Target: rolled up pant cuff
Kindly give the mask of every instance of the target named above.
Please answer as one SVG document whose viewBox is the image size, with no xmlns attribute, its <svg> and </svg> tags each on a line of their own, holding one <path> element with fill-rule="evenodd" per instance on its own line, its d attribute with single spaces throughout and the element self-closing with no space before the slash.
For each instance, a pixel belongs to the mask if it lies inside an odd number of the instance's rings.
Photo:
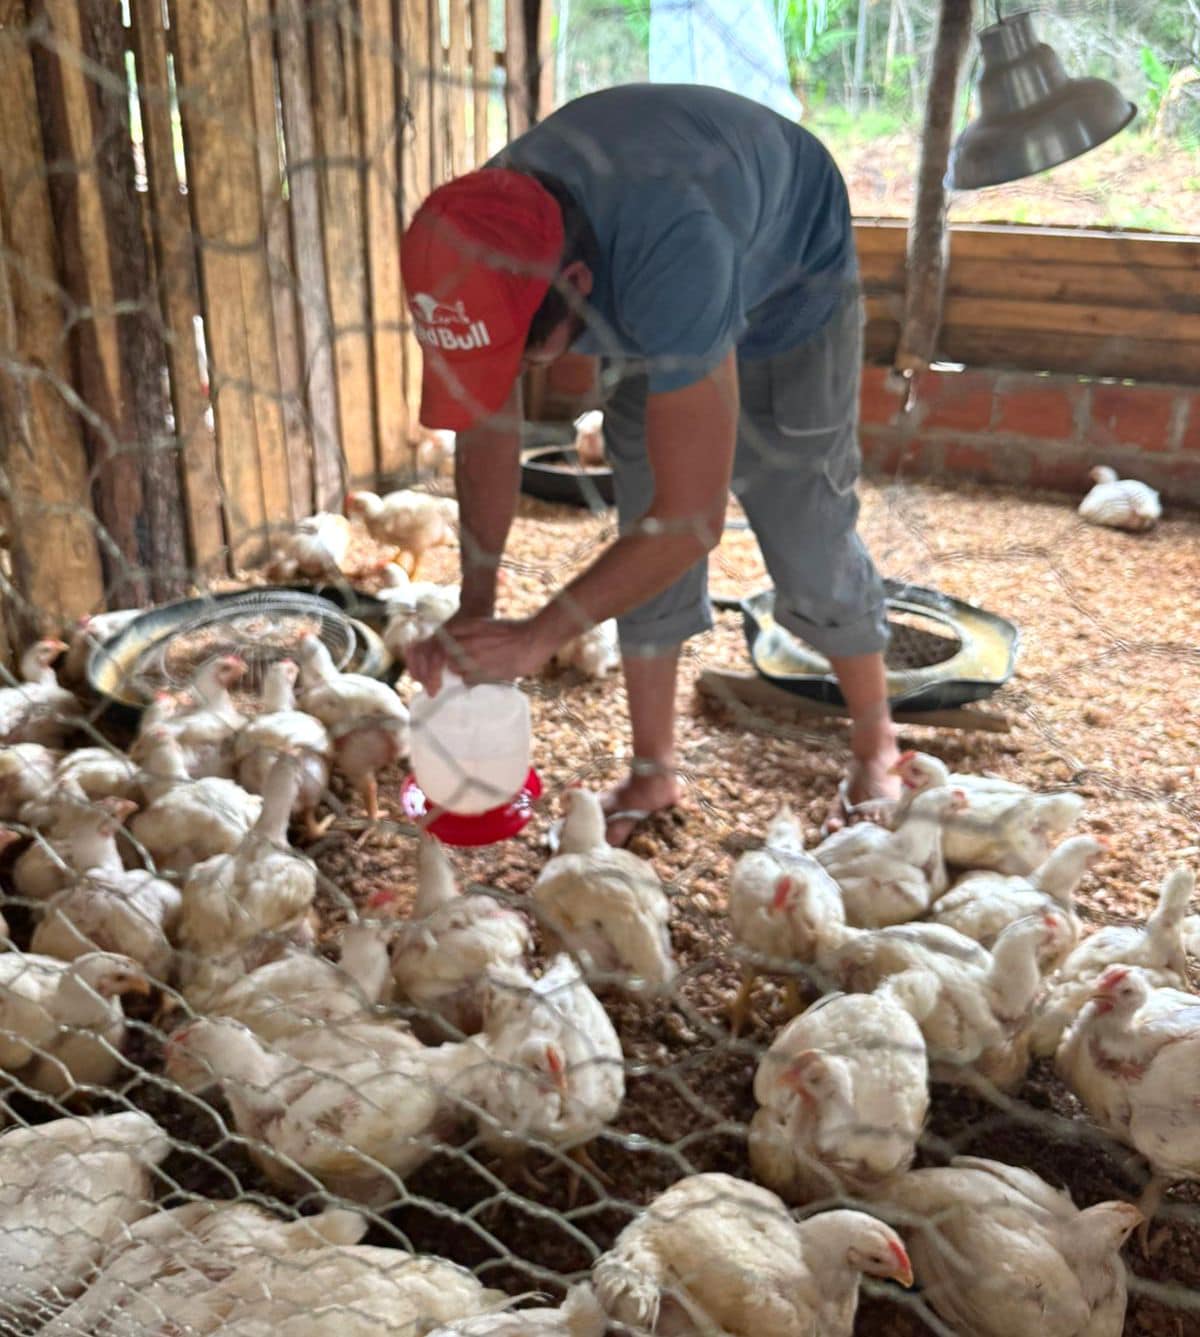
<svg viewBox="0 0 1200 1337">
<path fill-rule="evenodd" d="M 651 657 L 667 653 L 692 637 L 713 629 L 712 612 L 706 601 L 704 608 L 688 608 L 665 617 L 644 621 L 635 619 L 618 619 L 620 648 L 623 655 L 631 657 Z"/>
<path fill-rule="evenodd" d="M 827 658 L 843 658 L 884 652 L 889 639 L 885 604 L 868 611 L 852 622 L 836 626 L 820 625 L 780 606 L 777 601 L 774 617 L 777 623 L 792 635 L 798 638 Z"/>
</svg>

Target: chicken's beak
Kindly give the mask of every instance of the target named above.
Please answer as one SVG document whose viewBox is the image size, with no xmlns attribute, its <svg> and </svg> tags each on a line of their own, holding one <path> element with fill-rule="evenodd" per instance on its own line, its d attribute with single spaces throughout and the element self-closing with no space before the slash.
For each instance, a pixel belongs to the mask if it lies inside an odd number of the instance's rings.
<svg viewBox="0 0 1200 1337">
<path fill-rule="evenodd" d="M 891 1247 L 896 1263 L 896 1268 L 891 1277 L 905 1288 L 911 1288 L 914 1282 L 914 1278 L 910 1259 L 902 1246 L 893 1243 Z"/>
</svg>

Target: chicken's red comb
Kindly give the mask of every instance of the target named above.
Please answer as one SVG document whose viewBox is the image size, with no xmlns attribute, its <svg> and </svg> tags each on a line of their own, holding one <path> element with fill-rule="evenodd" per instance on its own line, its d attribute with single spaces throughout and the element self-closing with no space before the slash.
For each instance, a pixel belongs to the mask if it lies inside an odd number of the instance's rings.
<svg viewBox="0 0 1200 1337">
<path fill-rule="evenodd" d="M 1097 982 L 1097 988 L 1108 991 L 1114 988 L 1124 981 L 1130 973 L 1128 966 L 1114 965 L 1107 968 Z"/>
<path fill-rule="evenodd" d="M 911 1262 L 903 1245 L 894 1240 L 888 1240 L 888 1247 L 897 1264 L 900 1274 L 911 1278 L 912 1274 Z"/>
<path fill-rule="evenodd" d="M 545 1051 L 547 1064 L 551 1073 L 558 1075 L 565 1071 L 565 1065 L 563 1057 L 560 1050 L 554 1045 L 548 1044 Z"/>
<path fill-rule="evenodd" d="M 793 878 L 785 875 L 778 879 L 775 886 L 772 908 L 777 911 L 783 910 L 793 889 Z"/>
<path fill-rule="evenodd" d="M 377 909 L 392 904 L 398 899 L 397 893 L 389 889 L 381 888 L 370 894 L 366 903 L 368 908 Z"/>
</svg>

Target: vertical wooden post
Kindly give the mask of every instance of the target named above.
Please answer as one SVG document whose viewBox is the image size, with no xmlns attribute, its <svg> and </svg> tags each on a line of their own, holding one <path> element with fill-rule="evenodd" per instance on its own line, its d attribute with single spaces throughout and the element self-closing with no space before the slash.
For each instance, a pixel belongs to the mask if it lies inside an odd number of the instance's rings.
<svg viewBox="0 0 1200 1337">
<path fill-rule="evenodd" d="M 399 0 L 362 0 L 361 87 L 366 186 L 367 236 L 372 345 L 379 472 L 392 472 L 404 466 L 408 448 L 408 417 L 406 391 L 405 313 L 400 274 L 401 185 L 397 125 L 403 122 L 403 104 L 398 108 L 397 91 L 402 65 L 398 44 Z"/>
<path fill-rule="evenodd" d="M 278 0 L 280 88 L 285 133 L 288 180 L 309 399 L 314 441 L 314 492 L 318 509 L 336 508 L 343 492 L 345 463 L 339 446 L 336 389 L 331 342 L 331 324 L 322 244 L 320 208 L 304 8 L 299 0 Z"/>
<path fill-rule="evenodd" d="M 428 92 L 430 103 L 430 171 L 431 189 L 442 183 L 450 176 L 447 155 L 449 133 L 447 121 L 446 66 L 441 15 L 441 0 L 426 0 L 426 26 L 428 81 Z"/>
<path fill-rule="evenodd" d="M 536 117 L 539 121 L 550 115 L 555 107 L 556 90 L 555 86 L 556 52 L 554 37 L 554 25 L 555 9 L 554 0 L 537 0 L 537 11 L 538 17 L 536 27 L 537 43 L 534 64 L 535 103 Z"/>
<path fill-rule="evenodd" d="M 376 472 L 374 409 L 372 397 L 372 364 L 366 285 L 362 139 L 359 112 L 358 32 L 347 21 L 345 11 L 314 14 L 310 22 L 314 103 L 320 161 L 319 175 L 322 235 L 328 286 L 341 441 L 350 483 L 371 486 Z"/>
<path fill-rule="evenodd" d="M 275 27 L 270 0 L 246 0 L 256 151 L 262 217 L 268 274 L 271 288 L 275 352 L 279 381 L 286 461 L 286 476 L 292 518 L 310 515 L 314 508 L 312 444 L 296 303 L 296 281 L 292 261 L 290 218 L 283 187 L 276 85 Z"/>
<path fill-rule="evenodd" d="M 428 65 L 428 0 L 402 0 L 402 22 L 400 48 L 403 53 L 401 93 L 409 121 L 403 137 L 401 158 L 403 220 L 407 224 L 432 187 L 430 140 L 434 131 L 430 90 L 431 72 Z M 413 420 L 419 412 L 421 373 L 421 356 L 419 347 L 409 328 L 406 343 L 406 393 Z M 409 421 L 409 437 L 415 434 L 415 421 Z"/>
<path fill-rule="evenodd" d="M 949 249 L 944 182 L 952 143 L 960 74 L 972 36 L 972 0 L 942 0 L 929 84 L 914 212 L 909 229 L 904 317 L 894 366 L 911 381 L 927 369 L 933 357 L 941 321 Z"/>
<path fill-rule="evenodd" d="M 187 566 L 178 455 L 169 446 L 162 372 L 166 362 L 153 296 L 140 197 L 135 188 L 125 63 L 125 41 L 119 10 L 104 0 L 43 0 L 38 10 L 40 51 L 35 57 L 49 157 L 73 167 L 51 177 L 51 199 L 63 244 L 61 251 L 67 288 L 81 315 L 73 330 L 79 388 L 86 406 L 85 431 L 96 467 L 96 512 L 109 538 L 103 547 L 110 601 L 120 607 L 178 594 L 186 585 Z"/>
<path fill-rule="evenodd" d="M 467 61 L 467 0 L 449 0 L 449 55 L 448 78 L 446 87 L 448 108 L 447 124 L 449 144 L 449 162 L 452 175 L 460 175 L 470 168 L 467 138 L 467 106 L 469 79 Z"/>
<path fill-rule="evenodd" d="M 217 466 L 215 437 L 209 412 L 209 397 L 201 379 L 194 327 L 201 310 L 188 200 L 182 189 L 175 160 L 167 39 L 160 0 L 133 0 L 132 14 L 139 101 L 150 198 L 158 293 L 164 327 L 176 440 L 181 454 L 190 556 L 194 568 L 205 575 L 227 572 L 227 554 Z"/>
<path fill-rule="evenodd" d="M 494 64 L 490 35 L 490 21 L 489 0 L 471 0 L 471 50 L 473 98 L 472 134 L 475 166 L 482 166 L 490 157 L 489 124 L 489 106 Z"/>
<path fill-rule="evenodd" d="M 505 92 L 509 140 L 514 139 L 530 127 L 532 121 L 530 95 L 528 52 L 528 33 L 524 0 L 505 0 Z"/>
<path fill-rule="evenodd" d="M 49 201 L 33 64 L 26 38 L 28 18 L 23 0 L 0 0 L 0 85 L 4 90 L 4 112 L 0 119 L 0 491 L 10 516 L 10 546 L 17 599 L 4 598 L 8 636 L 17 643 L 59 628 L 80 615 L 103 607 L 103 575 L 91 516 L 90 479 L 79 421 L 69 402 L 71 376 L 56 269 L 56 233 Z"/>
<path fill-rule="evenodd" d="M 211 394 L 219 448 L 219 464 L 229 540 L 236 564 L 257 561 L 264 554 L 267 524 L 280 518 L 279 510 L 268 510 L 261 457 L 276 460 L 284 455 L 270 284 L 263 238 L 251 74 L 243 4 L 219 9 L 204 0 L 172 0 L 171 16 L 178 63 L 178 98 L 183 127 L 192 224 L 199 251 L 204 307 L 204 328 Z"/>
</svg>

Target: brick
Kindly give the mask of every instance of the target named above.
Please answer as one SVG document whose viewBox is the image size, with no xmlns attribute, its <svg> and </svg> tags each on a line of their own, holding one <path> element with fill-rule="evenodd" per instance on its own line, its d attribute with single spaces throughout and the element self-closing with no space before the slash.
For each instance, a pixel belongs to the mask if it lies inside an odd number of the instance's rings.
<svg viewBox="0 0 1200 1337">
<path fill-rule="evenodd" d="M 1001 471 L 997 467 L 1000 462 L 993 447 L 965 441 L 949 440 L 943 444 L 944 471 L 949 475 L 959 475 L 987 479 L 996 478 Z"/>
<path fill-rule="evenodd" d="M 1181 447 L 1184 451 L 1193 452 L 1200 452 L 1200 394 L 1193 394 L 1188 397 L 1188 402 L 1185 408 L 1185 416 L 1182 426 Z"/>
<path fill-rule="evenodd" d="M 1172 421 L 1178 392 L 1170 388 L 1139 385 L 1103 385 L 1091 386 L 1091 427 L 1088 438 L 1091 445 L 1104 447 L 1131 446 L 1144 450 L 1161 451 L 1169 449 Z"/>
<path fill-rule="evenodd" d="M 978 371 L 958 372 L 930 372 L 922 378 L 918 391 L 922 426 L 928 429 L 946 429 L 965 432 L 985 431 L 992 419 L 995 378 L 993 373 Z"/>
<path fill-rule="evenodd" d="M 1069 493 L 1081 499 L 1091 486 L 1088 473 L 1093 463 L 1075 452 L 1047 447 L 1030 451 L 1028 484 L 1035 488 Z"/>
<path fill-rule="evenodd" d="M 1039 378 L 1005 377 L 997 384 L 997 410 L 992 429 L 998 432 L 1044 440 L 1070 441 L 1074 439 L 1076 408 L 1082 396 L 1082 386 Z"/>
<path fill-rule="evenodd" d="M 862 423 L 874 426 L 893 426 L 900 415 L 903 403 L 903 396 L 889 384 L 890 368 L 871 365 L 863 365 L 860 392 L 860 419 Z"/>
<path fill-rule="evenodd" d="M 884 476 L 892 476 L 910 470 L 920 451 L 920 444 L 915 438 L 892 430 L 868 427 L 859 434 L 865 469 L 869 472 Z"/>
</svg>

